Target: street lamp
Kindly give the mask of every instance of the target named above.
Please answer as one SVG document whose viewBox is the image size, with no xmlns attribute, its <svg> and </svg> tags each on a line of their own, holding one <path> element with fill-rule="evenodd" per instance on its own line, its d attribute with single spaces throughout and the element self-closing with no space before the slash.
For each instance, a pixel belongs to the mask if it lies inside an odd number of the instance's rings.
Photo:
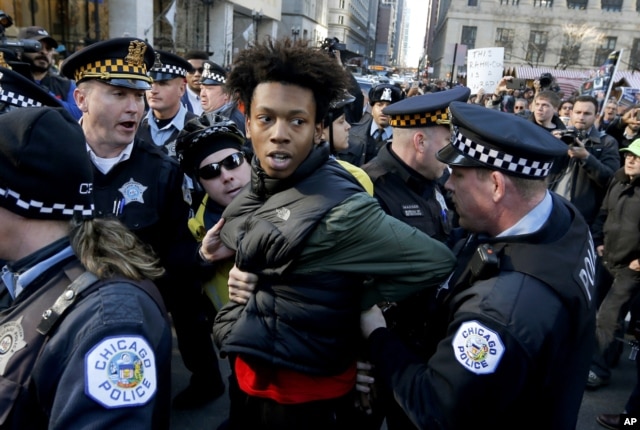
<svg viewBox="0 0 640 430">
<path fill-rule="evenodd" d="M 291 32 L 293 39 L 294 43 L 296 42 L 297 38 L 300 33 L 300 27 L 298 26 L 294 26 L 291 28 Z"/>
<path fill-rule="evenodd" d="M 254 28 L 254 45 L 257 45 L 258 39 L 258 27 L 261 21 L 262 21 L 263 15 L 262 10 L 258 11 L 254 9 L 252 12 L 252 17 Z"/>
</svg>

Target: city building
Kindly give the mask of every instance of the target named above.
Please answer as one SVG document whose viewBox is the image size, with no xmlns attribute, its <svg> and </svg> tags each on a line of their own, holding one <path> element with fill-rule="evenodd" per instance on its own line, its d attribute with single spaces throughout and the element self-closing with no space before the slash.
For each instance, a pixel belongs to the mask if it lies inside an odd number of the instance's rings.
<svg viewBox="0 0 640 430">
<path fill-rule="evenodd" d="M 505 50 L 505 70 L 523 66 L 564 70 L 589 70 L 601 65 L 612 51 L 623 49 L 620 65 L 621 70 L 640 69 L 640 38 L 638 27 L 639 0 L 568 0 L 560 3 L 549 0 L 431 0 L 432 4 L 425 41 L 429 64 L 433 66 L 433 77 L 445 78 L 452 65 L 450 52 L 455 43 L 467 45 L 467 49 L 502 46 Z M 465 66 L 459 66 L 455 72 L 462 74 L 466 73 Z"/>
</svg>

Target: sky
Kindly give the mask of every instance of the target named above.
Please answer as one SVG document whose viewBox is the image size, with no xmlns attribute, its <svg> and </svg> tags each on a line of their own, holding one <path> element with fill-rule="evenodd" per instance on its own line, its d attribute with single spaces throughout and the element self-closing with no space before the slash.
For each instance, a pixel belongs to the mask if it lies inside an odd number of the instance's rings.
<svg viewBox="0 0 640 430">
<path fill-rule="evenodd" d="M 422 50 L 426 27 L 426 22 L 428 14 L 428 6 L 430 2 L 426 0 L 405 0 L 405 7 L 410 8 L 409 38 L 407 60 L 408 66 L 413 67 L 417 67 Z"/>
</svg>

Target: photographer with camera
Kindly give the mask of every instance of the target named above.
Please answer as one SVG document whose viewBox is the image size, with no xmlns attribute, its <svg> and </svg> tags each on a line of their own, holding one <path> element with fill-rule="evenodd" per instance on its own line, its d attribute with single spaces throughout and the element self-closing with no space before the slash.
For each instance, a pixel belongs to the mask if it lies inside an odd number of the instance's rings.
<svg viewBox="0 0 640 430">
<path fill-rule="evenodd" d="M 597 100 L 590 96 L 581 96 L 576 99 L 571 115 L 571 122 L 574 127 L 567 129 L 576 134 L 567 135 L 560 130 L 551 132 L 557 137 L 568 143 L 567 154 L 560 162 L 559 171 L 554 172 L 549 183 L 550 189 L 571 201 L 582 214 L 590 226 L 594 221 L 612 175 L 620 166 L 617 140 L 605 133 L 599 132 L 594 125 L 596 117 Z"/>
<path fill-rule="evenodd" d="M 347 88 L 349 94 L 355 97 L 354 101 L 344 108 L 347 122 L 353 124 L 360 122 L 362 120 L 364 109 L 365 97 L 358 82 L 349 69 L 345 69 L 349 78 L 349 84 Z M 334 37 L 335 38 L 326 38 L 321 46 L 321 49 L 326 51 L 337 61 L 340 66 L 344 68 L 342 57 L 347 51 L 346 44 L 340 43 L 338 38 Z"/>
<path fill-rule="evenodd" d="M 37 52 L 23 52 L 21 58 L 22 60 L 30 65 L 31 74 L 36 83 L 42 87 L 59 100 L 60 104 L 77 120 L 81 117 L 82 113 L 76 104 L 73 94 L 76 87 L 75 82 L 59 75 L 53 68 L 54 63 L 53 56 L 54 51 L 58 46 L 57 42 L 43 27 L 32 26 L 21 29 L 18 35 L 18 39 L 32 40 L 38 41 L 42 47 Z"/>
</svg>

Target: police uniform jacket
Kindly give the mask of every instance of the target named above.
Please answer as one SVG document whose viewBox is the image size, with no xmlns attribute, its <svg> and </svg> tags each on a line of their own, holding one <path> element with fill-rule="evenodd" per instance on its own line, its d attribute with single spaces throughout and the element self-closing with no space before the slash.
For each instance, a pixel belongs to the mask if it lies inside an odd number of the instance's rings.
<svg viewBox="0 0 640 430">
<path fill-rule="evenodd" d="M 132 428 L 151 429 L 169 429 L 171 335 L 170 324 L 157 291 L 149 281 L 147 285 L 120 278 L 98 282 L 79 295 L 57 321 L 42 332 L 43 310 L 50 309 L 65 290 L 85 270 L 74 255 L 67 252 L 68 257 L 44 268 L 42 274 L 24 288 L 13 302 L 4 287 L 0 295 L 7 306 L 0 313 L 0 329 L 3 353 L 0 359 L 0 429 Z M 15 271 L 22 270 L 21 263 L 26 260 L 31 267 L 69 248 L 68 240 L 64 239 L 16 263 Z"/>
<path fill-rule="evenodd" d="M 395 218 L 415 227 L 441 242 L 446 242 L 451 230 L 451 217 L 444 198 L 444 191 L 437 181 L 428 180 L 408 166 L 393 153 L 392 144 L 388 143 L 379 150 L 377 157 L 363 167 L 374 183 L 374 195 L 378 200 L 384 211 Z"/>
<path fill-rule="evenodd" d="M 144 242 L 150 245 L 159 257 L 163 266 L 169 271 L 189 266 L 193 261 L 196 244 L 187 227 L 190 195 L 184 183 L 185 179 L 177 161 L 169 157 L 158 148 L 139 139 L 135 139 L 130 158 L 117 164 L 105 175 L 94 166 L 94 195 L 96 207 L 96 213 L 98 217 L 116 216 Z"/>
<path fill-rule="evenodd" d="M 214 325 L 214 336 L 223 353 L 235 353 L 307 374 L 334 375 L 345 371 L 355 361 L 359 335 L 358 320 L 362 302 L 367 307 L 384 299 L 393 300 L 405 297 L 422 289 L 436 286 L 449 272 L 453 264 L 452 255 L 445 246 L 381 211 L 375 199 L 366 193 L 355 179 L 334 160 L 329 158 L 328 144 L 324 143 L 317 146 L 293 175 L 285 180 L 264 180 L 254 156 L 251 187 L 245 189 L 232 201 L 223 214 L 226 221 L 220 235 L 225 245 L 236 250 L 236 264 L 240 269 L 258 274 L 258 287 L 244 307 L 231 302 L 219 312 Z M 368 274 L 380 275 L 370 290 L 364 291 L 362 280 Z M 418 248 L 425 252 L 412 252 Z"/>
<path fill-rule="evenodd" d="M 570 176 L 570 200 L 578 209 L 589 225 L 593 223 L 597 215 L 610 180 L 614 173 L 620 166 L 620 159 L 617 140 L 599 131 L 593 126 L 589 133 L 585 146 L 590 156 L 584 160 L 573 159 L 566 155 L 553 164 L 558 164 L 559 168 L 556 172 L 549 177 L 549 188 L 554 192 L 566 171 Z"/>
<path fill-rule="evenodd" d="M 160 147 L 164 152 L 166 154 L 172 157 L 176 158 L 175 145 L 175 141 L 180 131 L 180 130 L 174 127 L 173 131 L 166 140 L 163 145 L 156 144 L 152 137 L 149 122 L 149 116 L 145 116 L 142 120 L 140 125 L 137 131 L 136 136 L 142 140 Z M 196 118 L 198 116 L 189 111 L 186 111 L 182 126 L 192 119 Z M 153 117 L 152 113 L 150 116 Z"/>
<path fill-rule="evenodd" d="M 521 236 L 471 239 L 461 251 L 456 268 L 446 290 L 440 291 L 444 296 L 445 327 L 435 353 L 426 364 L 408 351 L 388 329 L 378 328 L 369 337 L 372 360 L 385 382 L 394 388 L 394 397 L 419 429 L 512 428 L 525 421 L 529 427 L 555 430 L 575 428 L 589 366 L 595 331 L 594 325 L 595 313 L 590 298 L 593 285 L 595 254 L 587 226 L 573 207 L 554 195 L 551 215 L 539 231 Z M 482 244 L 491 245 L 500 262 L 499 268 L 492 264 L 482 264 L 483 259 L 473 258 Z"/>
<path fill-rule="evenodd" d="M 616 172 L 603 201 L 599 216 L 593 226 L 595 246 L 604 244 L 604 261 L 608 267 L 614 269 L 627 268 L 630 262 L 640 257 L 640 178 L 635 178 L 632 182 L 622 167 Z"/>
</svg>

